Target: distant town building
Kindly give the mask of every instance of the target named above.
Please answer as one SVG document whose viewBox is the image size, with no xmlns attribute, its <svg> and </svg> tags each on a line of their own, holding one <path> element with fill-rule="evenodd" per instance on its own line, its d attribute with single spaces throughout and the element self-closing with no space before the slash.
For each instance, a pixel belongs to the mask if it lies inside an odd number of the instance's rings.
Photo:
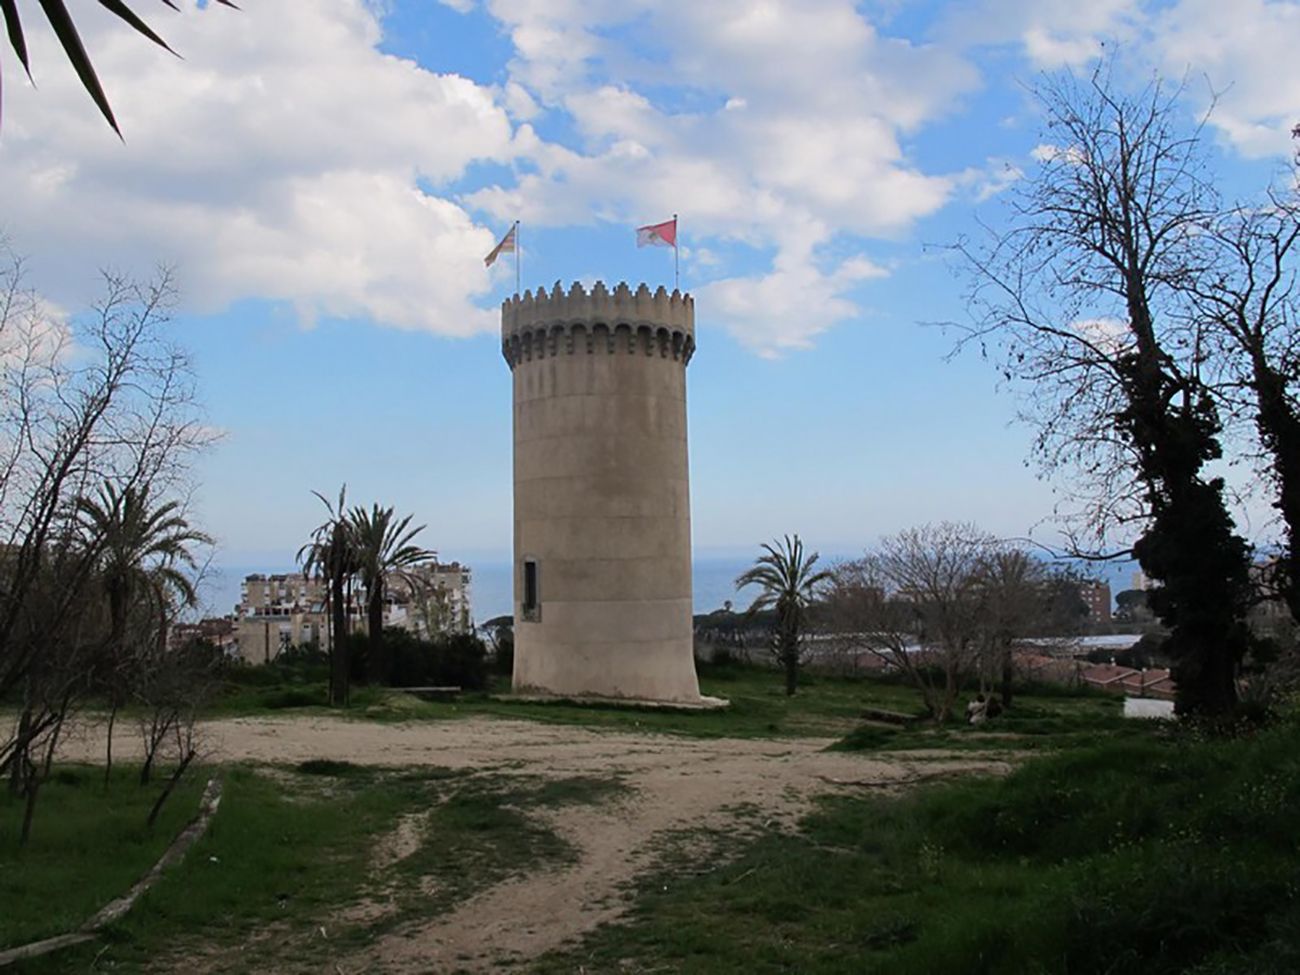
<svg viewBox="0 0 1300 975">
<path fill-rule="evenodd" d="M 1111 664 L 1091 664 L 1080 668 L 1080 680 L 1086 685 L 1109 692 L 1133 697 L 1172 700 L 1176 697 L 1176 687 L 1169 670 L 1162 668 L 1134 669 Z"/>
<path fill-rule="evenodd" d="M 194 642 L 202 642 L 210 644 L 229 657 L 237 654 L 238 641 L 235 620 L 229 617 L 219 618 L 206 618 L 194 623 L 178 623 L 172 626 L 168 638 L 168 647 L 175 649 Z"/>
<path fill-rule="evenodd" d="M 1112 620 L 1112 599 L 1110 586 L 1107 582 L 1094 580 L 1083 580 L 1079 586 L 1079 593 L 1088 610 L 1088 621 L 1093 624 L 1109 624 Z"/>
<path fill-rule="evenodd" d="M 241 597 L 233 623 L 239 658 L 252 665 L 268 663 L 290 647 L 314 645 L 328 651 L 330 643 L 326 581 L 297 573 L 248 575 L 241 584 Z M 425 637 L 442 632 L 467 632 L 472 629 L 470 596 L 471 568 L 455 562 L 446 564 L 432 563 L 388 576 L 385 585 L 384 626 L 399 627 Z M 345 610 L 348 632 L 366 633 L 367 621 L 364 590 L 358 587 L 351 590 Z"/>
</svg>

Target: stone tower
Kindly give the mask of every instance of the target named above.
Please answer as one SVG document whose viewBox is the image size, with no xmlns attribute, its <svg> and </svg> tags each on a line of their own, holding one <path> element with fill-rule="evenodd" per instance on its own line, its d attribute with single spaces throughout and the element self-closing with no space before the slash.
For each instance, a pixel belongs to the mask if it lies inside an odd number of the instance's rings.
<svg viewBox="0 0 1300 975">
<path fill-rule="evenodd" d="M 588 695 L 685 703 L 700 702 L 693 656 L 692 600 L 685 369 L 695 349 L 693 299 L 688 295 L 620 284 L 612 292 L 598 282 L 589 294 L 576 282 L 566 294 L 558 283 L 549 295 L 542 289 L 506 300 L 502 308 L 502 352 L 513 373 L 515 692 L 563 695 Z"/>
</svg>

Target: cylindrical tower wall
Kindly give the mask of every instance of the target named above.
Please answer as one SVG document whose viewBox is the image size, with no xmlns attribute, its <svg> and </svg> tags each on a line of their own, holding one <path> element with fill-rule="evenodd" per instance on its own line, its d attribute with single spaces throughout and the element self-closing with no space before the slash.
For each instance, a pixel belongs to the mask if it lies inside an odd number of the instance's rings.
<svg viewBox="0 0 1300 975">
<path fill-rule="evenodd" d="M 694 349 L 692 298 L 621 285 L 610 293 L 599 283 L 589 295 L 579 287 L 511 299 L 502 307 L 503 352 L 513 371 L 514 473 L 515 691 L 685 702 L 700 700 L 693 658 L 690 522 L 684 368 Z"/>
</svg>

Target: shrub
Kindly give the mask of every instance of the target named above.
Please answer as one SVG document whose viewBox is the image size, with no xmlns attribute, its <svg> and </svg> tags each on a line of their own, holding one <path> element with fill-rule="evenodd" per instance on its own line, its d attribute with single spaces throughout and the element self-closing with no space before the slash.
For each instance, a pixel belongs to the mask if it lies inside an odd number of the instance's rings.
<svg viewBox="0 0 1300 975">
<path fill-rule="evenodd" d="M 262 700 L 262 704 L 265 708 L 274 710 L 316 706 L 321 706 L 327 703 L 325 693 L 323 689 L 293 688 L 267 694 Z"/>
<path fill-rule="evenodd" d="M 458 686 L 464 689 L 479 690 L 487 685 L 487 648 L 484 642 L 472 633 L 440 635 L 431 640 L 423 640 L 407 630 L 390 627 L 384 631 L 385 646 L 391 662 L 391 685 L 395 687 Z M 368 672 L 369 641 L 365 635 L 355 634 L 350 638 L 350 663 L 355 683 L 364 683 Z"/>
<path fill-rule="evenodd" d="M 487 633 L 491 651 L 493 671 L 500 675 L 509 676 L 513 674 L 514 653 L 513 616 L 501 616 L 490 620 L 482 626 L 482 630 Z"/>
</svg>

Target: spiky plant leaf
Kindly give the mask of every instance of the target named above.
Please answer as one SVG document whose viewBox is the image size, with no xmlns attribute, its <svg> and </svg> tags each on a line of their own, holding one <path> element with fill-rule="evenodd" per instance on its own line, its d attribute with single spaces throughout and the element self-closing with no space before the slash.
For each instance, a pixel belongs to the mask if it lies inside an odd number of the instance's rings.
<svg viewBox="0 0 1300 975">
<path fill-rule="evenodd" d="M 44 11 L 80 81 L 112 128 L 121 137 L 121 132 L 106 95 L 64 0 L 36 0 Z M 29 77 L 32 76 L 25 36 L 17 6 L 17 0 L 0 0 L 0 13 L 3 17 L 10 44 Z M 98 0 L 99 4 L 120 19 L 138 33 L 172 53 L 177 53 L 122 0 Z M 240 8 L 230 0 L 213 0 L 217 4 L 234 9 Z M 161 0 L 171 10 L 180 11 L 174 0 Z"/>
<path fill-rule="evenodd" d="M 98 78 L 75 25 L 62 0 L 38 0 L 76 73 L 102 114 L 116 133 L 122 135 L 106 95 Z"/>
<path fill-rule="evenodd" d="M 20 19 L 15 0 L 0 0 L 0 9 L 3 13 L 10 43 L 20 62 L 30 78 L 31 74 L 26 44 Z"/>
</svg>

